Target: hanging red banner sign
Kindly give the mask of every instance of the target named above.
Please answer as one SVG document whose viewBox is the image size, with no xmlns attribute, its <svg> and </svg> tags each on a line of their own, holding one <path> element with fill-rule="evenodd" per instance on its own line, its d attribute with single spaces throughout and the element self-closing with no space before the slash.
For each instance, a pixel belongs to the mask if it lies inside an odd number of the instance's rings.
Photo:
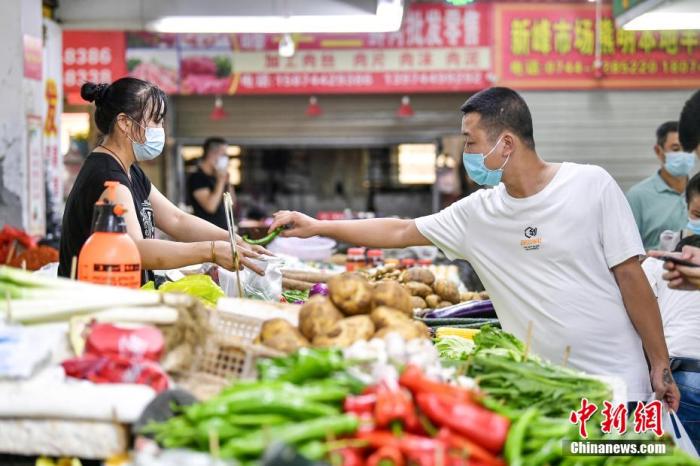
<svg viewBox="0 0 700 466">
<path fill-rule="evenodd" d="M 453 7 L 441 4 L 415 4 L 407 10 L 402 29 L 394 33 L 362 34 L 304 34 L 292 35 L 297 50 L 292 58 L 282 58 L 278 52 L 281 35 L 249 34 L 236 35 L 222 34 L 210 35 L 198 34 L 158 35 L 146 33 L 128 33 L 127 62 L 131 75 L 156 82 L 165 92 L 185 94 L 269 94 L 324 93 L 433 92 L 475 90 L 488 86 L 487 77 L 491 69 L 490 29 L 490 6 Z"/>
<path fill-rule="evenodd" d="M 494 9 L 495 37 L 495 72 L 500 84 L 523 88 L 543 89 L 562 88 L 697 88 L 700 78 L 700 31 L 627 31 L 616 28 L 609 7 L 604 7 L 600 28 L 601 54 L 602 62 L 599 70 L 594 66 L 596 45 L 596 14 L 594 5 L 518 4 L 495 4 Z"/>
<path fill-rule="evenodd" d="M 126 75 L 125 51 L 125 33 L 114 31 L 86 31 L 71 30 L 63 32 L 63 77 L 64 91 L 69 104 L 85 104 L 80 95 L 80 88 L 85 82 L 108 83 Z"/>
</svg>

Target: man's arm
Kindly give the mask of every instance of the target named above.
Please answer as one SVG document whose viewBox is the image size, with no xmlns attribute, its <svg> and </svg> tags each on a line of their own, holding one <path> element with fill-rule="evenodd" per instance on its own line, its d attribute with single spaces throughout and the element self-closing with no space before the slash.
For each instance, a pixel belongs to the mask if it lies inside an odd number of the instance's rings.
<svg viewBox="0 0 700 466">
<path fill-rule="evenodd" d="M 671 375 L 668 351 L 664 335 L 662 322 L 658 305 L 637 257 L 633 257 L 612 268 L 614 275 L 622 295 L 623 301 L 630 319 L 641 338 L 643 346 L 651 367 L 651 382 L 657 398 L 665 400 L 674 411 L 678 409 L 680 398 L 680 394 Z"/>
<path fill-rule="evenodd" d="M 281 236 L 306 238 L 317 235 L 329 237 L 339 241 L 366 247 L 381 248 L 400 248 L 414 246 L 432 245 L 432 243 L 422 235 L 418 229 L 414 220 L 408 220 L 387 218 L 363 220 L 333 221 L 319 221 L 298 212 L 282 211 L 275 214 L 273 223 L 270 228 L 270 232 L 279 227 L 287 225 L 288 229 L 283 232 Z"/>
<path fill-rule="evenodd" d="M 202 188 L 196 189 L 193 193 L 193 197 L 206 212 L 214 215 L 223 199 L 223 194 L 225 189 L 228 184 L 228 173 L 217 173 L 217 178 L 215 186 L 213 190 L 208 188 Z"/>
</svg>

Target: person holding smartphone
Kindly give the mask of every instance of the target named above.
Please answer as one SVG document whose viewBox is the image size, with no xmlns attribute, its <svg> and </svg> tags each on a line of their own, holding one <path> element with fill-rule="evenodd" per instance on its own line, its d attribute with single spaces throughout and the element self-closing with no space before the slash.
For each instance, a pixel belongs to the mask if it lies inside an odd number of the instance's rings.
<svg viewBox="0 0 700 466">
<path fill-rule="evenodd" d="M 663 322 L 664 332 L 671 360 L 671 369 L 681 395 L 681 401 L 677 413 L 696 449 L 700 452 L 700 291 L 685 291 L 671 288 L 663 278 L 664 272 L 664 262 L 655 258 L 647 258 L 642 265 L 658 302 Z M 676 252 L 681 252 L 684 247 L 700 247 L 700 233 L 687 236 L 680 241 L 676 248 Z M 700 192 L 693 195 L 692 200 L 700 204 Z M 700 182 L 700 176 L 696 176 Z"/>
<path fill-rule="evenodd" d="M 189 204 L 193 207 L 194 215 L 226 230 L 227 226 L 223 197 L 223 193 L 230 191 L 228 168 L 229 164 L 229 158 L 227 154 L 227 143 L 223 138 L 212 137 L 205 140 L 203 147 L 203 154 L 196 172 L 191 175 L 188 181 Z"/>
<path fill-rule="evenodd" d="M 674 289 L 689 290 L 700 290 L 700 247 L 686 246 L 674 256 L 694 266 L 675 263 L 667 260 L 664 267 L 667 271 L 663 278 L 669 282 L 669 287 Z M 685 104 L 679 120 L 679 140 L 685 152 L 694 152 L 700 157 L 700 90 L 695 92 Z M 650 256 L 659 258 L 668 255 L 662 251 L 649 251 Z"/>
</svg>

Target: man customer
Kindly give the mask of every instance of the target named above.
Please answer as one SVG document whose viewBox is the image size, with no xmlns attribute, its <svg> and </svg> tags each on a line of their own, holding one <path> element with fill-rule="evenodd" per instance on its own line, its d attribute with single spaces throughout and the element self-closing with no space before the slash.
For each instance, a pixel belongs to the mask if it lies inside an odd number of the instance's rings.
<svg viewBox="0 0 700 466">
<path fill-rule="evenodd" d="M 659 248 L 660 234 L 666 230 L 679 231 L 687 223 L 687 209 L 684 194 L 689 175 L 695 164 L 695 154 L 683 152 L 679 143 L 678 122 L 674 121 L 668 121 L 659 126 L 656 132 L 656 143 L 654 150 L 661 166 L 656 173 L 631 188 L 627 195 L 637 226 L 639 230 L 646 250 Z"/>
<path fill-rule="evenodd" d="M 700 451 L 700 291 L 687 291 L 671 289 L 662 277 L 664 273 L 663 262 L 654 258 L 647 258 L 642 265 L 658 302 L 663 322 L 665 336 L 671 360 L 671 369 L 681 394 L 681 401 L 677 414 L 698 451 Z M 677 246 L 676 251 L 680 252 L 684 246 L 700 247 L 700 234 L 685 237 Z"/>
<path fill-rule="evenodd" d="M 283 211 L 276 214 L 271 230 L 283 225 L 290 225 L 284 236 L 307 237 L 321 235 L 368 247 L 393 248 L 435 244 L 451 259 L 462 258 L 472 264 L 493 301 L 503 328 L 524 340 L 529 324 L 533 327 L 532 350 L 553 362 L 561 362 L 567 347 L 571 347 L 570 365 L 590 373 L 616 375 L 627 381 L 629 401 L 647 400 L 653 386 L 656 396 L 678 409 L 679 392 L 672 378 L 659 310 L 638 259 L 644 252 L 630 208 L 621 190 L 609 174 L 599 167 L 545 162 L 536 152 L 530 111 L 522 97 L 510 88 L 495 87 L 476 93 L 462 107 L 462 132 L 465 137 L 463 160 L 468 176 L 479 184 L 495 187 L 480 190 L 436 214 L 412 220 L 384 219 L 340 221 L 319 221 L 297 212 Z M 648 373 L 645 351 L 651 367 Z"/>
<path fill-rule="evenodd" d="M 693 290 L 700 290 L 700 248 L 687 245 L 679 255 L 684 260 L 690 261 L 699 267 L 681 266 L 668 261 L 664 266 L 667 271 L 663 278 L 669 282 L 669 287 L 676 289 Z M 685 104 L 679 120 L 679 139 L 683 148 L 687 152 L 694 152 L 700 157 L 700 90 L 695 92 Z M 650 254 L 657 257 L 666 254 L 661 251 L 656 251 Z"/>
<path fill-rule="evenodd" d="M 205 140 L 203 147 L 203 154 L 196 172 L 191 175 L 188 182 L 189 203 L 194 208 L 194 215 L 222 228 L 227 229 L 225 210 L 223 202 L 223 194 L 229 190 L 229 184 L 227 144 L 223 138 L 212 137 Z"/>
</svg>

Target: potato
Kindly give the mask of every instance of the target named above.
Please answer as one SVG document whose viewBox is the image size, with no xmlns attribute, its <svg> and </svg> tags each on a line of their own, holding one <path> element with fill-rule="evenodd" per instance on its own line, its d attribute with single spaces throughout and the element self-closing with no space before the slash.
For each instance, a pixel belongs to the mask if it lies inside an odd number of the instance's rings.
<svg viewBox="0 0 700 466">
<path fill-rule="evenodd" d="M 466 302 L 474 300 L 479 300 L 481 299 L 478 293 L 476 292 L 464 292 L 460 293 L 460 301 L 462 302 Z"/>
<path fill-rule="evenodd" d="M 388 326 L 381 329 L 373 336 L 376 338 L 383 338 L 390 333 L 394 332 L 399 334 L 405 340 L 410 340 L 424 336 L 418 326 L 414 325 L 414 321 L 406 321 L 396 325 Z"/>
<path fill-rule="evenodd" d="M 395 281 L 386 281 L 380 283 L 375 286 L 372 296 L 372 303 L 374 308 L 382 306 L 387 306 L 393 308 L 402 312 L 408 316 L 412 316 L 413 307 L 411 301 L 411 295 L 406 288 Z"/>
<path fill-rule="evenodd" d="M 441 301 L 441 297 L 435 294 L 433 294 L 428 296 L 425 299 L 426 303 L 429 308 L 434 309 L 438 307 Z"/>
<path fill-rule="evenodd" d="M 388 326 L 399 325 L 411 320 L 411 319 L 402 312 L 385 306 L 381 306 L 374 309 L 370 315 L 371 318 L 377 329 L 380 329 Z"/>
<path fill-rule="evenodd" d="M 303 347 L 309 347 L 309 341 L 304 338 L 296 327 L 284 319 L 279 318 L 266 321 L 263 325 L 261 335 L 261 340 L 264 345 L 285 353 L 292 353 Z"/>
<path fill-rule="evenodd" d="M 412 323 L 419 333 L 420 337 L 429 338 L 431 338 L 431 334 L 430 329 L 427 325 L 422 322 L 415 320 Z"/>
<path fill-rule="evenodd" d="M 483 292 L 479 292 L 479 296 L 481 300 L 486 300 L 490 299 L 489 293 L 486 291 L 481 291 Z"/>
<path fill-rule="evenodd" d="M 431 287 L 423 283 L 417 282 L 409 282 L 404 285 L 408 289 L 412 296 L 417 296 L 423 298 L 427 297 L 429 295 L 434 293 Z"/>
<path fill-rule="evenodd" d="M 343 312 L 348 315 L 368 314 L 372 308 L 372 289 L 369 283 L 359 275 L 350 273 L 345 273 L 334 276 L 328 282 L 329 291 L 331 299 L 336 306 Z"/>
<path fill-rule="evenodd" d="M 412 306 L 414 310 L 417 309 L 423 309 L 427 308 L 427 304 L 425 300 L 422 298 L 418 296 L 412 296 L 411 301 L 412 299 Z"/>
<path fill-rule="evenodd" d="M 343 319 L 343 315 L 335 306 L 330 299 L 324 296 L 317 295 L 313 297 L 301 307 L 299 315 L 299 329 L 304 336 L 310 340 L 319 335 L 322 335 L 332 330 L 337 322 Z"/>
<path fill-rule="evenodd" d="M 429 286 L 433 284 L 435 280 L 435 277 L 431 271 L 425 268 L 419 267 L 413 267 L 403 272 L 401 281 L 405 283 L 410 282 L 418 282 L 423 283 Z"/>
<path fill-rule="evenodd" d="M 324 335 L 320 335 L 313 339 L 313 347 L 334 347 L 345 348 L 360 340 L 369 340 L 373 335 L 375 331 L 375 327 L 369 316 L 363 315 L 359 315 L 344 319 L 338 322 L 330 332 Z"/>
<path fill-rule="evenodd" d="M 448 301 L 442 301 L 438 304 L 437 308 L 439 309 L 451 306 L 454 304 Z"/>
<path fill-rule="evenodd" d="M 453 282 L 446 280 L 437 280 L 433 287 L 436 294 L 440 296 L 443 301 L 448 301 L 454 304 L 460 303 L 460 294 L 457 285 Z"/>
</svg>

